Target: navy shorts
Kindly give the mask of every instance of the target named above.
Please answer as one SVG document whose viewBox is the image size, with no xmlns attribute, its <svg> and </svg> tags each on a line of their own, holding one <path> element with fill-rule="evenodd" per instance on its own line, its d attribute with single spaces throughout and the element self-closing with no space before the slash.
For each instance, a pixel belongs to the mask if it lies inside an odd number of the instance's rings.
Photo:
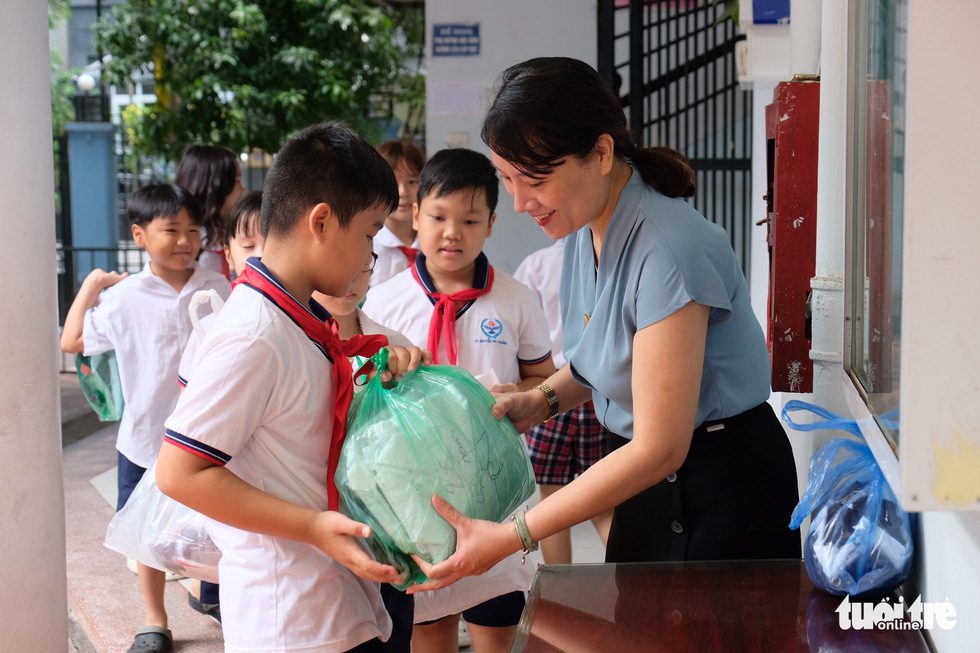
<svg viewBox="0 0 980 653">
<path fill-rule="evenodd" d="M 133 491 L 146 471 L 146 468 L 139 466 L 132 462 L 121 453 L 117 451 L 117 501 L 116 510 L 119 511 L 124 507 Z"/>
<path fill-rule="evenodd" d="M 514 591 L 488 600 L 462 612 L 463 619 L 470 624 L 487 627 L 507 627 L 516 626 L 519 622 L 526 602 L 524 592 Z M 441 620 L 433 620 L 416 624 L 419 625 L 430 625 Z"/>
</svg>

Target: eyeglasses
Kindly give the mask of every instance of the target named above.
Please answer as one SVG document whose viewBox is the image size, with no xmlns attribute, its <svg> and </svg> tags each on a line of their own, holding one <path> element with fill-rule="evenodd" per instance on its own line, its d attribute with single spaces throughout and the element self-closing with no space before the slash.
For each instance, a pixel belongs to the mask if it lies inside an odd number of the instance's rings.
<svg viewBox="0 0 980 653">
<path fill-rule="evenodd" d="M 367 268 L 362 271 L 366 272 L 372 272 L 375 268 L 378 258 L 378 254 L 371 252 L 371 263 Z"/>
</svg>

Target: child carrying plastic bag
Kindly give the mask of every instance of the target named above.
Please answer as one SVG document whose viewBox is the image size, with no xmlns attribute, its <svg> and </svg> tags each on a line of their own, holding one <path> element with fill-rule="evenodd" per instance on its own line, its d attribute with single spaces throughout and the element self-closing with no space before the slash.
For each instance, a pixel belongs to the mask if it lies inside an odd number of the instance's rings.
<svg viewBox="0 0 980 653">
<path fill-rule="evenodd" d="M 409 555 L 415 553 L 432 564 L 446 559 L 455 551 L 456 532 L 431 506 L 431 496 L 437 493 L 470 518 L 502 521 L 533 494 L 535 487 L 533 472 L 521 438 L 508 419 L 496 420 L 490 411 L 494 401 L 489 392 L 465 370 L 450 366 L 424 366 L 404 376 L 394 387 L 384 388 L 379 375 L 371 379 L 364 390 L 356 395 L 351 407 L 347 434 L 335 479 L 341 500 L 341 509 L 353 519 L 369 524 L 373 531 L 369 544 L 377 559 L 398 569 L 402 574 L 402 589 L 426 579 Z M 376 369 L 386 369 L 388 352 L 384 348 L 372 359 Z"/>
<path fill-rule="evenodd" d="M 218 564 L 222 555 L 207 533 L 205 516 L 163 494 L 155 482 L 155 462 L 143 475 L 126 504 L 110 521 L 104 542 L 104 546 L 153 568 L 184 576 L 214 583 L 218 583 Z"/>
<path fill-rule="evenodd" d="M 902 509 L 866 442 L 840 438 L 831 440 L 817 452 L 811 460 L 808 489 L 791 516 L 790 528 L 797 529 L 808 515 L 813 515 L 804 546 L 804 560 L 809 576 L 816 586 L 832 594 L 860 597 L 883 596 L 901 585 L 910 574 L 913 550 L 909 515 Z M 782 412 L 783 419 L 791 428 L 802 431 L 840 429 L 861 437 L 861 432 L 856 422 L 844 419 L 818 406 L 795 400 L 787 403 Z M 789 414 L 796 411 L 807 411 L 822 417 L 824 421 L 802 424 L 793 421 Z"/>
</svg>

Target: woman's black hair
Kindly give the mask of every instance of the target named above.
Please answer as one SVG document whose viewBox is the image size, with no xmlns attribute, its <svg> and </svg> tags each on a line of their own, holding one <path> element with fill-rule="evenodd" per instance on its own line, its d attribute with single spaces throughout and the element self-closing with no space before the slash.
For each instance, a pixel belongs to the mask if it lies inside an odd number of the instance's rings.
<svg viewBox="0 0 980 653">
<path fill-rule="evenodd" d="M 203 145 L 191 145 L 184 152 L 177 166 L 175 182 L 188 190 L 196 199 L 202 210 L 202 223 L 207 235 L 209 247 L 226 242 L 226 216 L 221 214 L 225 201 L 234 188 L 239 170 L 238 158 L 232 150 L 223 146 Z"/>
<path fill-rule="evenodd" d="M 665 147 L 640 148 L 634 143 L 619 101 L 609 86 L 591 66 L 579 60 L 561 57 L 533 58 L 508 68 L 500 76 L 497 93 L 484 120 L 481 137 L 491 150 L 530 177 L 541 177 L 550 173 L 568 157 L 586 158 L 592 153 L 600 135 L 609 134 L 614 142 L 614 153 L 631 161 L 646 183 L 668 197 L 691 197 L 694 193 L 694 172 L 686 158 L 675 150 Z"/>
</svg>

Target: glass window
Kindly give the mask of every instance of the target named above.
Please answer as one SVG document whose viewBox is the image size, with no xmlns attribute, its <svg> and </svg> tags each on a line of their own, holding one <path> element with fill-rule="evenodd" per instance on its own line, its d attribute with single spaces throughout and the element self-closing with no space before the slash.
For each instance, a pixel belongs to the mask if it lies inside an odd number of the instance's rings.
<svg viewBox="0 0 980 653">
<path fill-rule="evenodd" d="M 899 402 L 901 327 L 902 247 L 903 228 L 905 89 L 907 0 L 862 0 L 856 3 L 853 42 L 853 82 L 850 86 L 851 122 L 848 234 L 848 287 L 850 324 L 846 334 L 849 339 L 846 363 L 851 376 L 864 396 L 882 431 L 896 444 L 899 437 Z"/>
</svg>

